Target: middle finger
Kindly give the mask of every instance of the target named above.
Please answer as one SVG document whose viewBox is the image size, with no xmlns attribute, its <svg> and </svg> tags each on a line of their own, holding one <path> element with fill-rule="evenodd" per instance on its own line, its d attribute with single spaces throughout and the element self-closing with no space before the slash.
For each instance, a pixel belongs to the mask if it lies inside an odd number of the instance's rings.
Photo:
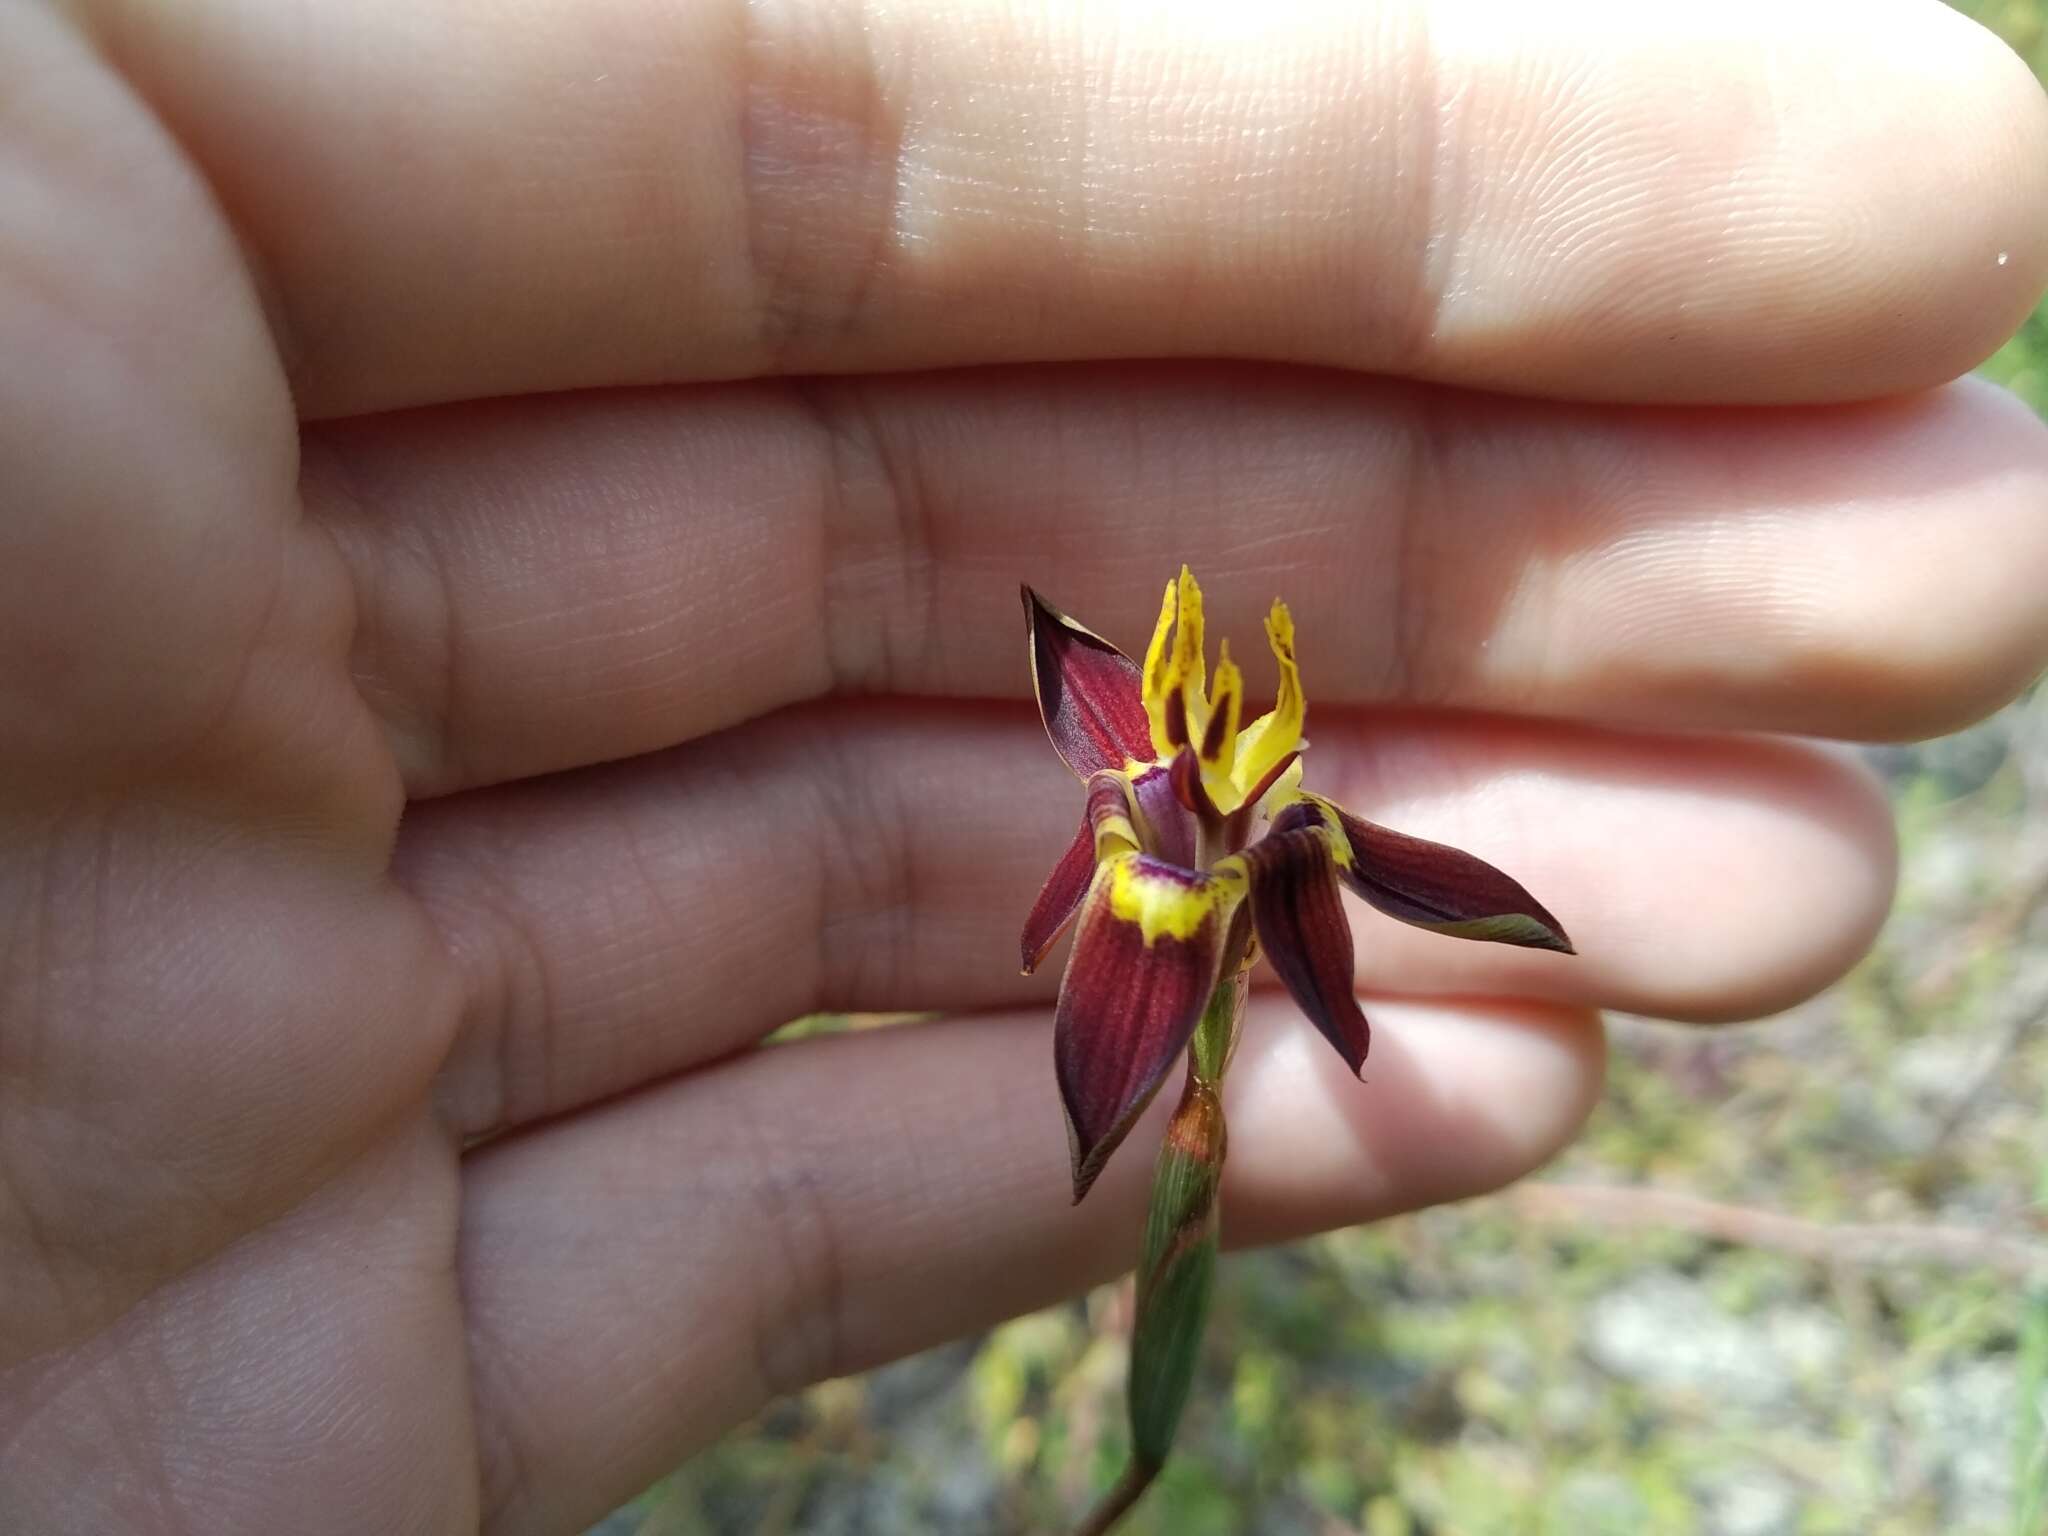
<svg viewBox="0 0 2048 1536">
<path fill-rule="evenodd" d="M 1017 1006 L 1051 999 L 1060 962 L 1019 977 L 1017 936 L 1030 899 L 1079 820 L 1081 796 L 1026 710 L 892 703 L 805 707 L 659 757 L 443 800 L 406 819 L 397 871 L 439 921 L 468 981 L 464 1025 L 444 1086 L 449 1111 L 472 1134 L 560 1113 L 744 1047 L 787 1019 L 814 1010 L 929 1011 Z M 1424 934 L 1372 915 L 1359 918 L 1360 978 L 1374 991 L 1524 998 L 1701 1019 L 1750 1016 L 1789 1004 L 1829 981 L 1859 953 L 1883 916 L 1891 884 L 1890 818 L 1867 779 L 1834 756 L 1785 741 L 1627 735 L 1496 719 L 1380 718 L 1328 710 L 1317 716 L 1309 782 L 1363 815 L 1470 850 L 1524 881 L 1562 920 L 1581 950 L 1574 958 Z"/>
<path fill-rule="evenodd" d="M 2025 683 L 2048 650 L 2048 616 L 2030 575 L 2048 561 L 2048 433 L 1992 387 L 1967 382 L 1911 401 L 1799 411 L 1697 412 L 1536 404 L 1296 370 L 1218 367 L 1024 370 L 884 380 L 582 396 L 459 407 L 309 430 L 304 493 L 349 554 L 361 608 L 357 671 L 392 732 L 412 792 L 425 795 L 659 749 L 834 691 L 1018 697 L 1027 685 L 1015 593 L 1021 578 L 1127 647 L 1142 643 L 1160 581 L 1184 559 L 1210 582 L 1215 629 L 1249 643 L 1273 595 L 1294 604 L 1311 704 L 1416 702 L 1664 727 L 1722 726 L 1863 737 L 1926 733 L 1961 723 Z"/>
</svg>

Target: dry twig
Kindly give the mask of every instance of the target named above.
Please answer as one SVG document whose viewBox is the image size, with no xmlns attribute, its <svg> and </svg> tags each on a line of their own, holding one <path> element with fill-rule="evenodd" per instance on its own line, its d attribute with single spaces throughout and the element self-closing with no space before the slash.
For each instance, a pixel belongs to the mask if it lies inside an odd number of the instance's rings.
<svg viewBox="0 0 2048 1536">
<path fill-rule="evenodd" d="M 1764 1248 L 1822 1262 L 1865 1265 L 1923 1263 L 1958 1269 L 1986 1269 L 2018 1280 L 2048 1283 L 2048 1245 L 1988 1229 L 1949 1224 L 1891 1223 L 1827 1223 L 1648 1187 L 1530 1182 L 1520 1186 L 1507 1198 L 1520 1216 L 1549 1225 L 1591 1225 L 1622 1228 L 1663 1227 L 1751 1247 Z"/>
</svg>

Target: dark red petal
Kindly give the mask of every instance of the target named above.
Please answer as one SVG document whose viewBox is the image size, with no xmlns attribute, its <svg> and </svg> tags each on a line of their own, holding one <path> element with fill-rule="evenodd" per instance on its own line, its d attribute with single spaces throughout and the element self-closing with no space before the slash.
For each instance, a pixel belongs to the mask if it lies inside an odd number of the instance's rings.
<svg viewBox="0 0 2048 1536">
<path fill-rule="evenodd" d="M 1164 704 L 1164 731 L 1168 743 L 1175 748 L 1185 746 L 1189 740 L 1189 724 L 1185 692 L 1177 688 L 1167 695 Z"/>
<path fill-rule="evenodd" d="M 1057 1005 L 1055 1025 L 1056 1074 L 1068 1122 L 1075 1200 L 1081 1199 L 1188 1044 L 1216 981 L 1220 947 L 1220 913 L 1211 911 L 1185 939 L 1158 932 L 1148 944 L 1138 921 L 1117 915 L 1110 900 L 1118 863 L 1127 863 L 1140 879 L 1171 882 L 1192 892 L 1216 892 L 1219 882 L 1141 854 L 1100 866 L 1082 913 Z"/>
<path fill-rule="evenodd" d="M 1217 765 L 1227 742 L 1233 741 L 1236 734 L 1236 716 L 1234 712 L 1237 700 L 1234 692 L 1225 692 L 1214 698 L 1212 712 L 1197 752 L 1204 763 L 1213 766 Z"/>
<path fill-rule="evenodd" d="M 1278 779 L 1300 757 L 1298 751 L 1287 753 L 1275 763 L 1253 787 L 1240 806 L 1226 821 L 1225 846 L 1241 847 L 1249 837 L 1253 818 L 1258 809 L 1259 802 Z"/>
<path fill-rule="evenodd" d="M 1281 809 L 1271 820 L 1271 833 L 1276 835 L 1306 828 L 1311 829 L 1328 826 L 1319 808 L 1320 802 L 1307 798 L 1295 801 Z M 1340 814 L 1335 807 L 1330 807 L 1332 817 Z"/>
<path fill-rule="evenodd" d="M 1352 816 L 1332 806 L 1352 854 L 1350 868 L 1339 870 L 1349 888 L 1379 911 L 1414 926 L 1459 937 L 1575 953 L 1561 925 L 1520 883 L 1481 859 L 1448 846 L 1412 837 Z"/>
<path fill-rule="evenodd" d="M 1196 854 L 1196 825 L 1194 819 L 1180 802 L 1169 769 L 1154 766 L 1130 781 L 1141 820 L 1140 832 L 1144 840 L 1143 850 L 1168 862 L 1193 868 Z"/>
<path fill-rule="evenodd" d="M 1171 781 L 1175 796 L 1186 810 L 1200 822 L 1213 827 L 1220 824 L 1222 818 L 1207 790 L 1203 780 L 1200 762 L 1192 746 L 1183 746 L 1177 753 L 1170 767 Z"/>
<path fill-rule="evenodd" d="M 1079 831 L 1043 886 L 1024 925 L 1021 942 L 1022 971 L 1030 975 L 1073 919 L 1087 891 L 1095 867 L 1094 832 L 1089 820 L 1085 819 Z"/>
<path fill-rule="evenodd" d="M 1274 763 L 1246 795 L 1244 803 L 1246 807 L 1254 807 L 1280 777 L 1299 758 L 1299 751 L 1292 751 L 1285 754 Z"/>
<path fill-rule="evenodd" d="M 1139 667 L 1114 646 L 1058 611 L 1027 586 L 1021 591 L 1028 622 L 1034 688 L 1048 735 L 1063 761 L 1081 778 L 1103 769 L 1123 769 L 1127 761 L 1149 762 L 1153 756 Z"/>
<path fill-rule="evenodd" d="M 1300 1009 L 1340 1053 L 1355 1074 L 1361 1072 L 1368 1053 L 1370 1031 L 1354 992 L 1352 939 L 1340 898 L 1330 844 L 1321 826 L 1283 825 L 1286 813 L 1275 821 L 1274 831 L 1240 855 L 1251 874 L 1250 898 L 1257 937 L 1267 957 Z"/>
</svg>

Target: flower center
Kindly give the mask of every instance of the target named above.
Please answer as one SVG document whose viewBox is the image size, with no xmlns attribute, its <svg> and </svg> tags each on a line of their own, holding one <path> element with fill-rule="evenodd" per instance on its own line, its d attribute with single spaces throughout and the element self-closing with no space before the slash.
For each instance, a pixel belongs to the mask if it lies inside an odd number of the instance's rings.
<svg viewBox="0 0 2048 1536">
<path fill-rule="evenodd" d="M 1244 685 L 1241 671 L 1230 656 L 1227 641 L 1221 646 L 1213 684 L 1206 675 L 1202 593 L 1186 566 L 1167 586 L 1142 673 L 1142 695 L 1157 763 L 1168 766 L 1185 748 L 1193 751 L 1207 796 L 1219 813 L 1228 816 L 1271 788 L 1274 773 L 1304 747 L 1305 702 L 1295 659 L 1293 622 L 1285 602 L 1275 599 L 1264 627 L 1279 668 L 1280 684 L 1274 708 L 1240 730 Z M 1130 764 L 1133 774 L 1147 765 Z"/>
</svg>

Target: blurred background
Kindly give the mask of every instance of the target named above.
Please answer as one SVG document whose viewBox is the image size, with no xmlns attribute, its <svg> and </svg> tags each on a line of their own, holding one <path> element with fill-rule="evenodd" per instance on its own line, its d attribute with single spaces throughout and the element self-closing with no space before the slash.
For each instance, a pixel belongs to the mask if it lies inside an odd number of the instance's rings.
<svg viewBox="0 0 2048 1536">
<path fill-rule="evenodd" d="M 1180 1457 L 1126 1528 L 1134 1536 L 2044 1536 L 2048 1518 L 2048 686 L 1956 737 L 1871 753 L 1897 805 L 1905 861 L 1896 911 L 1875 953 L 1844 983 L 1797 1011 L 1759 1025 L 1708 1031 L 1615 1017 L 1608 1093 L 1581 1141 L 1535 1180 L 1492 1198 L 1225 1261 Z M 1060 1533 L 1121 1466 L 1129 1289 L 1119 1285 L 859 1379 L 828 1383 L 771 1411 L 598 1527 L 592 1536 L 895 1536 Z M 2048 415 L 2048 305 L 1983 369 Z M 2048 73 L 2048 0 L 1958 0 L 2044 73 Z"/>
</svg>

